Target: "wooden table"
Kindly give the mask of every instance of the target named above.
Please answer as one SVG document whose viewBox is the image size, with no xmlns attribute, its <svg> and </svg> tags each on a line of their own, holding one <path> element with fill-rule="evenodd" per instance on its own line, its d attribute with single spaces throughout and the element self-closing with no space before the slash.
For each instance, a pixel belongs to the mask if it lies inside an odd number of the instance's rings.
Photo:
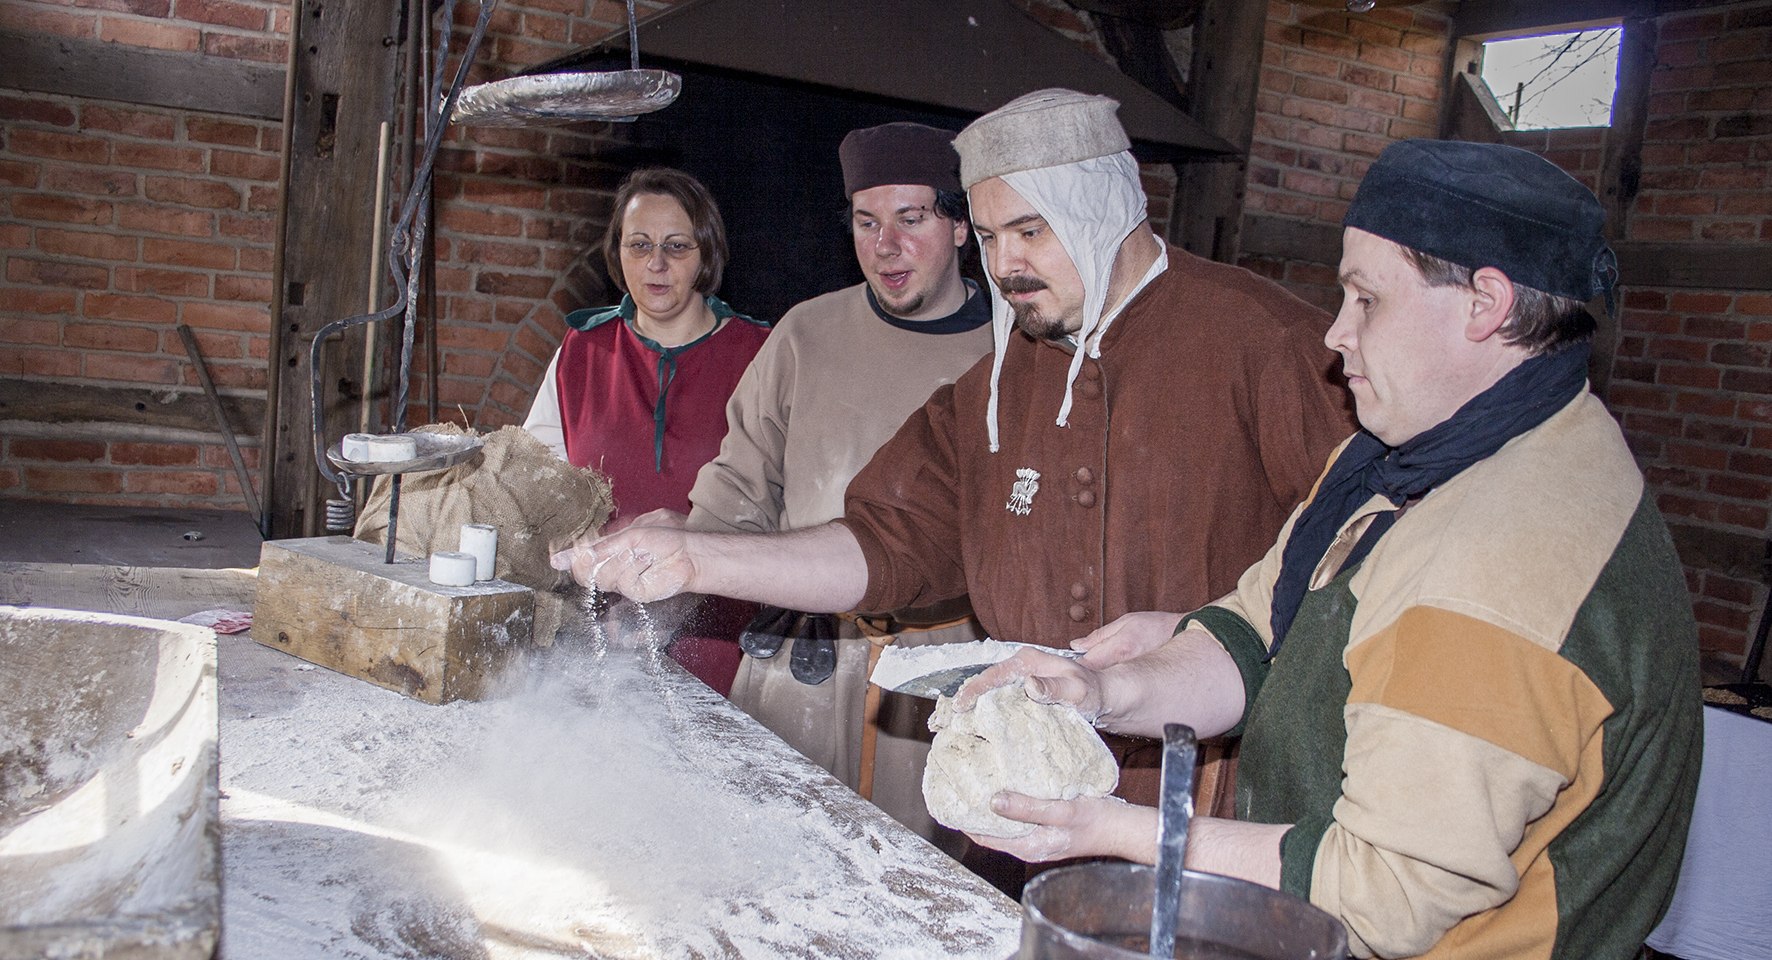
<svg viewBox="0 0 1772 960">
<path fill-rule="evenodd" d="M 261 646 L 242 635 L 219 639 L 223 868 L 222 958 L 599 957 L 1010 957 L 1021 919 L 1017 905 L 804 759 L 759 725 L 653 650 L 562 643 L 519 675 L 505 695 L 481 703 L 423 704 Z M 252 572 L 68 566 L 0 563 L 0 602 L 113 611 L 172 619 L 210 607 L 251 610 Z"/>
</svg>

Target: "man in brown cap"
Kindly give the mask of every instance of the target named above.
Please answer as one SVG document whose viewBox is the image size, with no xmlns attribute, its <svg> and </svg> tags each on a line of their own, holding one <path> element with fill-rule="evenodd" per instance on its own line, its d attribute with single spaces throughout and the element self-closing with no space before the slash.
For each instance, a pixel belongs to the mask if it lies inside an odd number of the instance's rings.
<svg viewBox="0 0 1772 960">
<path fill-rule="evenodd" d="M 842 494 L 851 478 L 937 386 L 953 382 L 990 349 L 990 299 L 960 275 L 960 254 L 968 241 L 969 223 L 950 131 L 902 121 L 851 131 L 838 148 L 849 203 L 848 226 L 865 282 L 800 303 L 782 317 L 728 402 L 728 431 L 718 456 L 701 470 L 690 496 L 689 530 L 767 533 L 821 525 L 842 514 Z M 928 748 L 925 701 L 868 690 L 869 655 L 889 640 L 904 645 L 976 639 L 976 625 L 963 598 L 919 609 L 906 609 L 864 622 L 768 607 L 740 640 L 747 653 L 732 688 L 732 700 L 803 753 L 925 837 L 936 835 L 920 794 L 922 763 Z M 864 701 L 875 720 L 864 724 Z"/>
<path fill-rule="evenodd" d="M 1589 189 L 1542 157 L 1505 145 L 1410 139 L 1388 146 L 1367 173 L 1346 215 L 1340 279 L 1346 299 L 1325 341 L 1341 354 L 1363 429 L 1337 450 L 1316 488 L 1266 554 L 1218 601 L 1189 614 L 1171 642 L 1139 658 L 1096 671 L 1034 652 L 991 668 L 955 700 L 962 710 L 986 687 L 1019 680 L 1036 700 L 1072 703 L 1104 729 L 1155 735 L 1169 722 L 1242 735 L 1235 821 L 1198 817 L 1189 826 L 1187 867 L 1259 882 L 1306 898 L 1344 923 L 1354 956 L 1633 960 L 1668 902 L 1678 875 L 1702 756 L 1696 630 L 1681 565 L 1661 516 L 1614 418 L 1587 387 L 1592 298 L 1611 298 L 1618 271 L 1603 231 L 1605 211 Z M 1157 810 L 1099 800 L 1041 801 L 1002 792 L 992 810 L 1038 826 L 1021 839 L 993 842 L 1031 860 L 1107 854 L 1151 862 L 1157 850 Z"/>
<path fill-rule="evenodd" d="M 1025 96 L 975 121 L 955 140 L 993 290 L 995 352 L 952 385 L 939 388 L 849 484 L 843 516 L 833 523 L 767 538 L 684 536 L 679 530 L 635 529 L 561 553 L 555 560 L 584 578 L 601 562 L 601 585 L 644 600 L 686 589 L 748 597 L 805 609 L 891 609 L 969 594 L 978 619 L 994 638 L 1090 650 L 1084 660 L 1105 665 L 1167 641 L 1182 614 L 1229 590 L 1309 490 L 1328 451 L 1354 429 L 1343 389 L 1332 377 L 1333 354 L 1321 344 L 1328 317 L 1262 277 L 1168 247 L 1149 229 L 1138 171 L 1111 99 L 1052 89 Z M 1120 742 L 1124 791 L 1154 797 L 1157 749 Z"/>
</svg>

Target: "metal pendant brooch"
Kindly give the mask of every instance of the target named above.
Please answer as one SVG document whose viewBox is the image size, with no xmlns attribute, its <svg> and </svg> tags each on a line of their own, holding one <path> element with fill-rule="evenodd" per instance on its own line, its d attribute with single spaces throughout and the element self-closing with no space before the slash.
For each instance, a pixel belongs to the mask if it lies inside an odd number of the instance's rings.
<svg viewBox="0 0 1772 960">
<path fill-rule="evenodd" d="M 1006 510 L 1020 516 L 1026 516 L 1031 512 L 1032 502 L 1039 488 L 1039 472 L 1031 468 L 1023 467 L 1016 471 L 1017 478 L 1012 487 L 1011 494 L 1006 504 Z"/>
</svg>

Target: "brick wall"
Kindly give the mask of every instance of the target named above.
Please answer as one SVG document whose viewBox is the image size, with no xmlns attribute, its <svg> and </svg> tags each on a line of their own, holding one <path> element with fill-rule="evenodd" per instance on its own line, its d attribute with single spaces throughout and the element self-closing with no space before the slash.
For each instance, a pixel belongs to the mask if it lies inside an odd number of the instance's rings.
<svg viewBox="0 0 1772 960">
<path fill-rule="evenodd" d="M 279 124 L 0 89 L 0 377 L 81 385 L 148 387 L 159 397 L 201 389 L 175 325 L 189 324 L 219 392 L 262 397 L 266 379 L 269 286 L 280 150 Z M 0 495 L 136 505 L 179 503 L 226 507 L 243 500 L 219 433 L 191 430 L 130 430 L 108 423 L 38 424 L 9 421 L 0 426 Z M 0 6 L 0 29 L 271 63 L 285 60 L 286 4 L 217 0 L 141 0 L 103 5 L 14 1 Z M 253 437 L 244 437 L 244 459 L 254 471 L 258 459 Z"/>
<path fill-rule="evenodd" d="M 1619 416 L 1681 547 L 1705 649 L 1730 661 L 1743 653 L 1765 603 L 1765 547 L 1772 525 L 1772 292 L 1631 286 L 1626 291 L 1620 341 L 1607 401 Z M 1752 2 L 1663 17 L 1645 132 L 1641 189 L 1632 206 L 1626 237 L 1639 241 L 1772 243 L 1772 2 Z"/>
</svg>

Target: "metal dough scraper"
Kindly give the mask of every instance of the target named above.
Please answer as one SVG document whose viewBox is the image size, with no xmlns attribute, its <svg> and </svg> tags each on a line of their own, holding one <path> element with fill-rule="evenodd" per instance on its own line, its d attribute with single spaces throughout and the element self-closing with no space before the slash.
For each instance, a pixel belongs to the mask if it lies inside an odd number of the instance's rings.
<svg viewBox="0 0 1772 960">
<path fill-rule="evenodd" d="M 1010 641 L 986 639 L 967 643 L 938 644 L 916 647 L 886 646 L 870 676 L 870 681 L 886 690 L 930 699 L 954 695 L 967 680 L 1026 647 L 1070 659 L 1081 657 L 1084 652 Z"/>
</svg>

